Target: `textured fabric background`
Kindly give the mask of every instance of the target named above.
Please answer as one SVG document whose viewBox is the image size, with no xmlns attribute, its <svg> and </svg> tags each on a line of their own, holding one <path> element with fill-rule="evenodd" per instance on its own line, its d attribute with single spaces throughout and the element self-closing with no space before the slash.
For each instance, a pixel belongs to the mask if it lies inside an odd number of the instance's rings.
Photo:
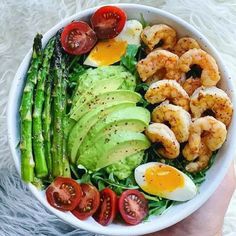
<svg viewBox="0 0 236 236">
<path fill-rule="evenodd" d="M 20 180 L 16 172 L 7 143 L 6 110 L 7 102 L 7 98 L 11 82 L 18 67 L 25 54 L 30 48 L 32 44 L 32 40 L 36 32 L 44 33 L 60 20 L 84 9 L 101 4 L 124 2 L 140 3 L 157 7 L 173 13 L 187 21 L 208 37 L 220 52 L 234 79 L 236 72 L 235 60 L 236 50 L 236 0 L 228 0 L 224 1 L 220 0 L 191 0 L 139 0 L 123 1 L 115 0 L 111 1 L 105 0 L 11 0 L 0 0 L 0 236 L 15 235 L 23 236 L 34 235 L 53 235 L 57 236 L 64 235 L 68 236 L 77 235 L 93 235 L 84 231 L 73 228 L 64 223 L 45 209 L 41 205 L 31 194 Z M 231 236 L 236 235 L 236 195 L 232 200 L 229 209 L 225 218 L 224 235 Z"/>
</svg>

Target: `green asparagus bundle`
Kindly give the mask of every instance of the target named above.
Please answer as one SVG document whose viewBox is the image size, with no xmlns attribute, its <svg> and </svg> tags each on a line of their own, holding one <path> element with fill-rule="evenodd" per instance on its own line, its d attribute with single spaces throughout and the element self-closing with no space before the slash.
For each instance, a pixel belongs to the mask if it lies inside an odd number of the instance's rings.
<svg viewBox="0 0 236 236">
<path fill-rule="evenodd" d="M 48 169 L 46 160 L 45 156 L 44 141 L 43 132 L 42 117 L 43 107 L 45 99 L 45 83 L 49 73 L 51 59 L 53 54 L 54 48 L 55 39 L 51 39 L 48 44 L 44 50 L 43 57 L 43 62 L 38 74 L 38 78 L 37 85 L 35 90 L 34 99 L 33 125 L 33 147 L 35 163 L 35 168 L 36 176 L 40 178 L 45 177 L 48 175 Z"/>
<path fill-rule="evenodd" d="M 32 117 L 33 97 L 34 89 L 37 82 L 38 75 L 39 71 L 39 67 L 41 66 L 42 60 L 42 47 L 41 43 L 42 35 L 37 34 L 34 40 L 33 49 L 32 59 L 30 67 L 27 74 L 26 85 L 24 89 L 23 94 L 22 101 L 20 109 L 21 125 L 21 143 L 20 147 L 21 151 L 21 171 L 22 179 L 26 182 L 32 182 L 34 178 L 34 168 L 35 164 L 33 156 L 32 145 Z"/>
</svg>

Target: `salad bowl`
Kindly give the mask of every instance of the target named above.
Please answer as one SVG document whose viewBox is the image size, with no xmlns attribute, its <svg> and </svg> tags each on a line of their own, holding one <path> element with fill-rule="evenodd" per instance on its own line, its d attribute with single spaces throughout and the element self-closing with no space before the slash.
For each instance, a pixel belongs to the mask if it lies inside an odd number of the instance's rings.
<svg viewBox="0 0 236 236">
<path fill-rule="evenodd" d="M 236 144 L 236 133 L 233 132 L 236 128 L 234 116 L 228 130 L 228 137 L 222 148 L 218 151 L 215 162 L 207 172 L 206 181 L 199 187 L 199 192 L 196 197 L 189 201 L 178 204 L 171 207 L 160 216 L 152 216 L 146 221 L 134 226 L 129 226 L 116 222 L 106 227 L 99 224 L 91 217 L 85 221 L 80 221 L 70 213 L 62 212 L 50 206 L 45 197 L 45 191 L 40 191 L 33 184 L 28 184 L 29 189 L 38 200 L 48 209 L 54 214 L 72 226 L 93 232 L 98 234 L 113 235 L 141 235 L 158 231 L 173 225 L 187 217 L 203 205 L 214 192 L 221 182 L 225 175 L 234 157 L 234 147 Z M 129 19 L 135 19 L 139 20 L 142 14 L 146 21 L 152 24 L 157 23 L 164 23 L 174 28 L 177 32 L 179 36 L 187 36 L 195 38 L 199 43 L 201 48 L 213 56 L 218 64 L 221 76 L 219 87 L 223 89 L 229 96 L 233 104 L 236 104 L 235 90 L 233 83 L 219 54 L 212 44 L 208 41 L 206 37 L 186 22 L 175 16 L 159 9 L 142 5 L 130 4 L 115 4 L 126 12 Z M 20 173 L 20 152 L 19 148 L 20 132 L 19 108 L 25 81 L 26 74 L 28 69 L 32 53 L 32 49 L 24 58 L 17 72 L 13 81 L 9 96 L 8 109 L 8 138 L 10 147 L 17 171 Z M 58 30 L 74 20 L 82 20 L 87 21 L 92 14 L 97 8 L 91 8 L 78 13 L 62 21 L 48 31 L 43 37 L 43 46 L 45 46 L 49 39 L 56 34 Z"/>
</svg>

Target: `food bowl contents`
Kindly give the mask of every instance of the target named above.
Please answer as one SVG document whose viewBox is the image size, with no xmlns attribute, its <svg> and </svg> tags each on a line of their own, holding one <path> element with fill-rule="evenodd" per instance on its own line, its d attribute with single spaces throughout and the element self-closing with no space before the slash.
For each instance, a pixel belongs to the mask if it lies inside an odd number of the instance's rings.
<svg viewBox="0 0 236 236">
<path fill-rule="evenodd" d="M 45 196 L 51 206 L 62 211 L 69 212 L 80 221 L 93 217 L 95 221 L 104 226 L 111 224 L 117 217 L 128 225 L 135 225 L 141 223 L 150 216 L 161 214 L 173 204 L 190 200 L 198 194 L 198 187 L 204 180 L 207 172 L 216 157 L 217 150 L 221 148 L 227 137 L 227 131 L 233 115 L 233 105 L 226 92 L 216 86 L 221 78 L 216 60 L 204 50 L 196 39 L 187 36 L 179 38 L 178 33 L 174 28 L 161 22 L 151 25 L 138 18 L 132 19 L 121 9 L 115 6 L 105 6 L 96 10 L 89 21 L 73 21 L 57 32 L 42 49 L 41 35 L 37 34 L 34 40 L 32 57 L 26 77 L 26 81 L 19 110 L 21 123 L 20 127 L 21 175 L 25 182 L 34 184 L 41 190 L 46 189 Z"/>
</svg>

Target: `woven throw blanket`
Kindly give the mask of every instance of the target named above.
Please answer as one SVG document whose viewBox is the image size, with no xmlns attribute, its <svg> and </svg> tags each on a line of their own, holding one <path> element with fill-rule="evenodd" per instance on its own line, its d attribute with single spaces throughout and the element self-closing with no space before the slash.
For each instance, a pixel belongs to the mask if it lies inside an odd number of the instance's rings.
<svg viewBox="0 0 236 236">
<path fill-rule="evenodd" d="M 7 138 L 6 115 L 7 100 L 9 89 L 15 73 L 20 63 L 27 51 L 31 48 L 33 37 L 37 32 L 44 33 L 54 25 L 64 18 L 69 16 L 84 9 L 102 4 L 123 2 L 144 4 L 163 9 L 176 15 L 182 18 L 191 24 L 208 37 L 208 38 L 219 51 L 231 74 L 232 78 L 235 78 L 236 70 L 235 60 L 236 50 L 236 4 L 235 0 L 191 0 L 128 0 L 124 1 L 114 0 L 111 1 L 105 0 L 0 0 L 0 236 L 9 236 L 48 235 L 57 236 L 64 235 L 68 236 L 77 235 L 94 235 L 79 229 L 75 229 L 60 220 L 44 208 L 32 195 L 22 182 L 16 172 L 12 158 L 8 147 Z M 236 195 L 232 200 L 225 219 L 224 230 L 224 235 L 229 236 L 236 236 Z"/>
</svg>

